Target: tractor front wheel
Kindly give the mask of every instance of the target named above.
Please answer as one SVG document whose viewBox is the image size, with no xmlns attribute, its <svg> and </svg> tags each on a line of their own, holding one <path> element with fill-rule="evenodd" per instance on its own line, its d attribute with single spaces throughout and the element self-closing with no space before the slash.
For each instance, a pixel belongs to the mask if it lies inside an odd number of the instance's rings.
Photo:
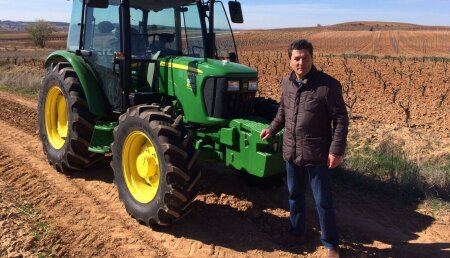
<svg viewBox="0 0 450 258">
<path fill-rule="evenodd" d="M 120 198 L 124 204 L 127 211 L 137 220 L 150 226 L 157 225 L 168 225 L 180 218 L 189 211 L 190 205 L 196 194 L 195 185 L 201 175 L 194 170 L 189 169 L 190 156 L 188 150 L 182 144 L 184 135 L 178 130 L 171 126 L 174 122 L 171 116 L 164 113 L 158 105 L 141 105 L 128 109 L 119 119 L 119 124 L 114 131 L 114 142 L 112 146 L 113 158 L 112 162 L 115 178 L 115 183 L 118 188 Z"/>
</svg>

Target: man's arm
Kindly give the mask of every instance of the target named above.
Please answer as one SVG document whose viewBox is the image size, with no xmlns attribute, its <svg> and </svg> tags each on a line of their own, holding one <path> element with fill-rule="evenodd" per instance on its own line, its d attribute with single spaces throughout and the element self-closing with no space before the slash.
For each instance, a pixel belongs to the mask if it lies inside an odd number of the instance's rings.
<svg viewBox="0 0 450 258">
<path fill-rule="evenodd" d="M 283 92 L 282 94 L 281 99 L 277 114 L 269 126 L 269 130 L 273 133 L 271 134 L 275 134 L 278 132 L 284 127 L 285 119 L 284 100 Z"/>
<path fill-rule="evenodd" d="M 332 119 L 333 130 L 332 139 L 331 145 L 329 151 L 330 154 L 328 159 L 330 168 L 336 167 L 342 161 L 342 157 L 345 151 L 347 143 L 347 139 L 349 120 L 348 115 L 342 94 L 342 88 L 339 82 L 335 81 L 337 82 L 331 85 L 327 94 L 327 105 L 328 111 Z"/>
</svg>

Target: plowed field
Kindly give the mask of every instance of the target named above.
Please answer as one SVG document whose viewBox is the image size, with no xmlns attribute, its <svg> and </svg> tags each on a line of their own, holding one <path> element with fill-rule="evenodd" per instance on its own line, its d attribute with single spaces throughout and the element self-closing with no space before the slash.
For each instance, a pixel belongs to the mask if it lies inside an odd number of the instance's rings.
<svg viewBox="0 0 450 258">
<path fill-rule="evenodd" d="M 98 163 L 85 171 L 66 175 L 56 172 L 47 162 L 37 135 L 36 102 L 1 92 L 0 97 L 0 176 L 0 257 L 31 257 L 43 254 L 72 257 L 258 257 L 324 257 L 325 251 L 320 243 L 319 228 L 311 198 L 308 198 L 310 219 L 309 223 L 308 242 L 304 247 L 284 248 L 273 243 L 272 237 L 286 230 L 288 222 L 287 192 L 284 186 L 265 190 L 248 186 L 237 174 L 226 168 L 203 164 L 200 194 L 194 203 L 192 212 L 171 227 L 156 230 L 140 225 L 128 215 L 118 198 L 112 171 L 106 160 Z M 450 248 L 450 215 L 446 213 L 431 215 L 429 207 L 412 205 L 370 194 L 338 184 L 334 190 L 338 223 L 342 239 L 342 253 L 344 257 L 448 257 Z"/>
</svg>

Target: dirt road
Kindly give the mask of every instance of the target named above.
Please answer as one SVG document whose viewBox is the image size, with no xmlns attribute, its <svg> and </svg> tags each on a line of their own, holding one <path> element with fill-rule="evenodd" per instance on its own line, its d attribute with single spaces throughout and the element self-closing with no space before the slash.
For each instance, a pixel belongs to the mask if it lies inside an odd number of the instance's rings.
<svg viewBox="0 0 450 258">
<path fill-rule="evenodd" d="M 59 256 L 82 257 L 253 257 L 323 257 L 326 251 L 321 247 L 319 229 L 311 198 L 309 198 L 309 241 L 304 247 L 284 248 L 273 243 L 272 237 L 286 230 L 288 222 L 286 188 L 261 189 L 250 187 L 234 172 L 226 168 L 209 165 L 202 166 L 202 178 L 200 184 L 200 194 L 194 203 L 192 212 L 171 227 L 155 230 L 141 225 L 129 216 L 120 202 L 113 181 L 113 173 L 106 160 L 84 171 L 65 175 L 57 172 L 47 162 L 37 135 L 36 102 L 19 98 L 6 93 L 0 93 L 0 183 L 0 257 L 36 256 L 39 252 Z M 335 198 L 338 224 L 342 240 L 342 257 L 450 257 L 450 214 L 444 212 L 433 218 L 426 207 L 408 204 L 356 190 L 344 184 L 335 184 Z M 35 223 L 43 221 L 38 229 L 50 232 L 42 237 L 37 236 Z"/>
</svg>

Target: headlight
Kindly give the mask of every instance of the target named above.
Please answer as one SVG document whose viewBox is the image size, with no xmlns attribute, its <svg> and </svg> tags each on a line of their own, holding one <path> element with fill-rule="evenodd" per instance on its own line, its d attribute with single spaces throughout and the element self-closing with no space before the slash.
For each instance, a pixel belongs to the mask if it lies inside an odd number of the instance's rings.
<svg viewBox="0 0 450 258">
<path fill-rule="evenodd" d="M 240 89 L 240 82 L 236 80 L 231 80 L 233 81 L 228 81 L 228 84 L 227 91 L 239 91 Z"/>
<path fill-rule="evenodd" d="M 249 81 L 248 90 L 251 91 L 257 91 L 258 85 L 258 81 L 254 80 L 250 80 L 252 81 Z"/>
</svg>

